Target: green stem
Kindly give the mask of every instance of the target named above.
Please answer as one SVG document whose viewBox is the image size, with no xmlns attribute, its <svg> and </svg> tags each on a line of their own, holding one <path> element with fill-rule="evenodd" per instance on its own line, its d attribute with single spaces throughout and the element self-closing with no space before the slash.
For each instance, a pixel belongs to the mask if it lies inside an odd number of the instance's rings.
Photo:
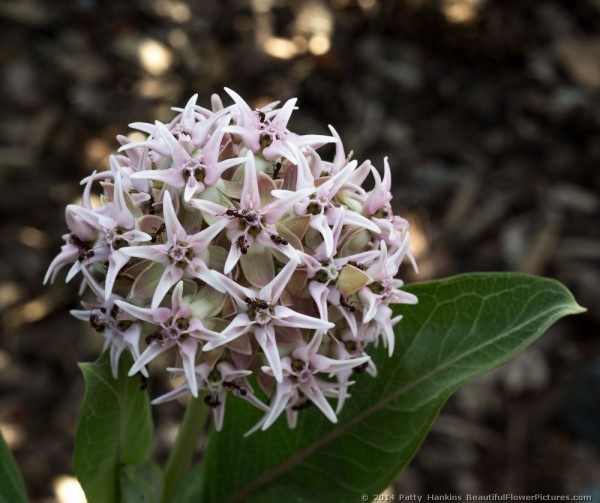
<svg viewBox="0 0 600 503">
<path fill-rule="evenodd" d="M 198 446 L 200 436 L 203 430 L 210 412 L 210 408 L 204 402 L 202 394 L 197 398 L 190 397 L 183 420 L 178 432 L 175 444 L 170 454 L 165 467 L 164 480 L 163 503 L 169 503 L 170 502 L 177 487 L 183 478 L 187 471 Z"/>
</svg>

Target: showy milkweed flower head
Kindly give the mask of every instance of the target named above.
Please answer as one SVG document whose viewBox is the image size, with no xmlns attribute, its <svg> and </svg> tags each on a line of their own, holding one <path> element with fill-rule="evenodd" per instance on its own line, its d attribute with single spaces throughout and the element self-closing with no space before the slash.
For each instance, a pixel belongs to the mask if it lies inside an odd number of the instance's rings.
<svg viewBox="0 0 600 503">
<path fill-rule="evenodd" d="M 290 427 L 294 427 L 300 410 L 313 403 L 333 423 L 348 397 L 348 387 L 364 372 L 376 377 L 376 368 L 368 353 L 372 346 L 383 343 L 391 356 L 394 348 L 393 326 L 401 319 L 392 315 L 391 303 L 417 303 L 415 296 L 402 290 L 403 282 L 396 277 L 405 260 L 417 268 L 409 249 L 408 221 L 393 214 L 390 166 L 385 158 L 382 175 L 369 161 L 359 163 L 346 154 L 338 133 L 330 126 L 331 135 L 298 135 L 287 128 L 297 100 L 253 109 L 237 94 L 226 88 L 233 103 L 225 108 L 219 96 L 213 96 L 211 110 L 197 105 L 195 95 L 170 123 L 135 123 L 131 126 L 147 135 L 143 141 L 133 142 L 119 135 L 120 152 L 110 157 L 109 169 L 84 178 L 82 203 L 67 206 L 65 243 L 49 268 L 44 282 L 53 281 L 61 269 L 68 268 L 66 281 L 80 277 L 83 309 L 71 311 L 74 316 L 87 322 L 104 337 L 115 378 L 123 350 L 131 353 L 134 362 L 128 373 L 148 375 L 158 354 L 169 354 L 176 365 L 165 370 L 184 377 L 183 384 L 152 403 L 203 393 L 205 404 L 213 409 L 217 430 L 222 427 L 227 394 L 239 396 L 266 413 L 252 431 L 268 428 L 285 410 Z M 324 161 L 316 151 L 327 143 L 335 144 L 335 157 Z M 102 192 L 97 205 L 92 204 L 91 191 L 100 187 Z M 362 183 L 371 176 L 376 184 L 366 191 Z"/>
</svg>

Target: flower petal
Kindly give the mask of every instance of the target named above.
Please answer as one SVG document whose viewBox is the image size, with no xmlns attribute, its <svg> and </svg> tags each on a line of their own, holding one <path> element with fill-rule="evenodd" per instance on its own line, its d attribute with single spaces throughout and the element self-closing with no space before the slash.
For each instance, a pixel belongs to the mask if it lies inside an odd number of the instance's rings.
<svg viewBox="0 0 600 503">
<path fill-rule="evenodd" d="M 183 270 L 175 265 L 172 264 L 165 269 L 160 279 L 153 297 L 151 305 L 151 309 L 157 309 L 171 287 L 183 278 Z"/>
<path fill-rule="evenodd" d="M 333 323 L 305 315 L 292 310 L 284 306 L 275 306 L 274 311 L 274 324 L 282 326 L 290 326 L 300 328 L 304 328 L 322 330 L 326 330 L 336 327 Z"/>
<path fill-rule="evenodd" d="M 259 298 L 269 301 L 272 303 L 278 301 L 285 288 L 298 265 L 298 262 L 294 262 L 290 260 L 281 270 L 274 279 L 260 290 L 259 294 Z"/>
<path fill-rule="evenodd" d="M 169 191 L 167 189 L 163 196 L 163 211 L 167 235 L 170 242 L 174 243 L 178 241 L 182 241 L 186 239 L 187 235 L 186 231 L 180 223 L 176 214 Z"/>
<path fill-rule="evenodd" d="M 257 327 L 255 331 L 255 336 L 257 341 L 261 347 L 277 382 L 282 382 L 283 376 L 280 357 L 275 336 L 273 329 L 270 325 Z"/>
<path fill-rule="evenodd" d="M 308 383 L 299 385 L 299 387 L 303 392 L 325 415 L 332 423 L 337 423 L 337 417 L 334 411 L 320 389 L 316 384 L 312 378 Z"/>
<path fill-rule="evenodd" d="M 195 361 L 198 344 L 195 338 L 189 337 L 178 343 L 183 362 L 183 366 L 191 394 L 196 398 L 198 397 L 198 387 L 195 368 Z"/>
<path fill-rule="evenodd" d="M 254 156 L 251 150 L 249 150 L 246 156 L 246 160 L 244 172 L 244 184 L 240 201 L 240 206 L 244 209 L 258 209 L 261 207 L 260 196 L 258 186 L 257 175 Z"/>
<path fill-rule="evenodd" d="M 128 373 L 129 377 L 133 375 L 139 371 L 160 354 L 166 351 L 172 347 L 176 342 L 168 340 L 161 344 L 156 343 L 152 343 L 141 355 L 134 363 Z"/>
</svg>

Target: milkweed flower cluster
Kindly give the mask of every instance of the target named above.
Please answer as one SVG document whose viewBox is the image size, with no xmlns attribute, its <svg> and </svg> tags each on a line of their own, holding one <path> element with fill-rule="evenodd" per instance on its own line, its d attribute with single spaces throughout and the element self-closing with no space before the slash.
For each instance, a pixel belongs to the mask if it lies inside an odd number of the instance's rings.
<svg viewBox="0 0 600 503">
<path fill-rule="evenodd" d="M 417 298 L 401 289 L 403 282 L 395 277 L 405 258 L 415 264 L 409 249 L 408 222 L 392 213 L 390 167 L 385 159 L 382 177 L 369 161 L 360 164 L 347 155 L 338 134 L 330 126 L 331 136 L 294 134 L 286 127 L 297 102 L 293 98 L 279 108 L 277 102 L 254 110 L 234 91 L 226 89 L 234 104 L 225 107 L 218 96 L 213 96 L 211 110 L 197 105 L 195 95 L 170 123 L 135 123 L 131 126 L 147 135 L 144 141 L 133 142 L 119 135 L 120 153 L 110 157 L 110 171 L 96 172 L 82 181 L 84 188 L 81 203 L 66 206 L 67 231 L 61 251 L 50 265 L 45 281 L 53 281 L 61 269 L 68 266 L 67 281 L 80 274 L 83 309 L 71 312 L 103 335 L 116 378 L 121 353 L 127 349 L 135 360 L 128 374 L 148 374 L 147 365 L 163 352 L 171 352 L 181 366 L 167 370 L 185 378 L 182 386 L 155 400 L 154 404 L 203 391 L 206 405 L 212 407 L 217 429 L 222 427 L 226 397 L 230 392 L 266 412 L 254 429 L 267 429 L 285 410 L 290 427 L 296 424 L 298 411 L 313 403 L 334 423 L 346 399 L 353 376 L 365 371 L 375 376 L 377 369 L 366 352 L 372 344 L 385 344 L 391 356 L 394 346 L 393 327 L 401 317 L 393 317 L 389 303 L 416 303 Z M 315 150 L 328 143 L 336 145 L 333 161 L 324 161 Z M 248 379 L 252 373 L 268 398 L 266 404 L 256 396 Z M 92 186 L 101 185 L 100 203 L 92 204 Z M 371 176 L 375 185 L 369 192 L 361 186 Z M 335 399 L 335 411 L 328 398 Z"/>
</svg>

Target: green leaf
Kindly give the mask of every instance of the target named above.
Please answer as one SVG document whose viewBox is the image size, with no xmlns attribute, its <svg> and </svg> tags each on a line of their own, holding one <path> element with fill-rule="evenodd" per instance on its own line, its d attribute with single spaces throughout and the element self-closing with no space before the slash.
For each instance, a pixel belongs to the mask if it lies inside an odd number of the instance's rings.
<svg viewBox="0 0 600 503">
<path fill-rule="evenodd" d="M 128 465 L 122 468 L 120 473 L 121 493 L 121 500 L 124 502 L 147 503 L 160 503 L 163 490 L 163 473 L 160 467 L 153 461 L 149 459 L 135 465 Z"/>
<path fill-rule="evenodd" d="M 132 501 L 124 498 L 123 489 L 132 486 L 128 481 L 137 468 L 129 467 L 149 460 L 153 428 L 149 401 L 147 392 L 141 389 L 139 376 L 128 377 L 127 373 L 132 363 L 130 355 L 125 353 L 121 357 L 118 380 L 112 377 L 108 351 L 105 351 L 95 363 L 80 363 L 86 386 L 86 390 L 81 407 L 78 427 L 75 440 L 74 461 L 75 472 L 83 488 L 88 500 L 92 503 L 110 503 Z"/>
<path fill-rule="evenodd" d="M 173 498 L 172 503 L 179 503 L 202 502 L 202 490 L 204 483 L 205 463 L 200 463 L 187 473 L 185 477 L 177 488 Z"/>
<path fill-rule="evenodd" d="M 383 347 L 371 352 L 380 374 L 374 379 L 364 373 L 358 376 L 337 424 L 331 424 L 314 406 L 301 412 L 296 430 L 289 430 L 283 416 L 268 430 L 243 439 L 243 434 L 261 417 L 261 413 L 240 400 L 228 400 L 223 432 L 211 434 L 205 459 L 204 502 L 278 502 L 282 500 L 302 502 L 359 501 L 363 494 L 372 495 L 387 487 L 414 456 L 447 398 L 465 382 L 497 366 L 530 344 L 560 317 L 582 311 L 568 291 L 556 281 L 519 274 L 465 274 L 441 281 L 413 285 L 405 288 L 419 297 L 417 306 L 397 306 L 395 311 L 405 317 L 396 327 L 396 349 L 393 357 L 389 359 Z"/>
<path fill-rule="evenodd" d="M 0 503 L 19 503 L 28 501 L 25 487 L 22 476 L 9 448 L 1 434 L 0 435 Z"/>
</svg>

